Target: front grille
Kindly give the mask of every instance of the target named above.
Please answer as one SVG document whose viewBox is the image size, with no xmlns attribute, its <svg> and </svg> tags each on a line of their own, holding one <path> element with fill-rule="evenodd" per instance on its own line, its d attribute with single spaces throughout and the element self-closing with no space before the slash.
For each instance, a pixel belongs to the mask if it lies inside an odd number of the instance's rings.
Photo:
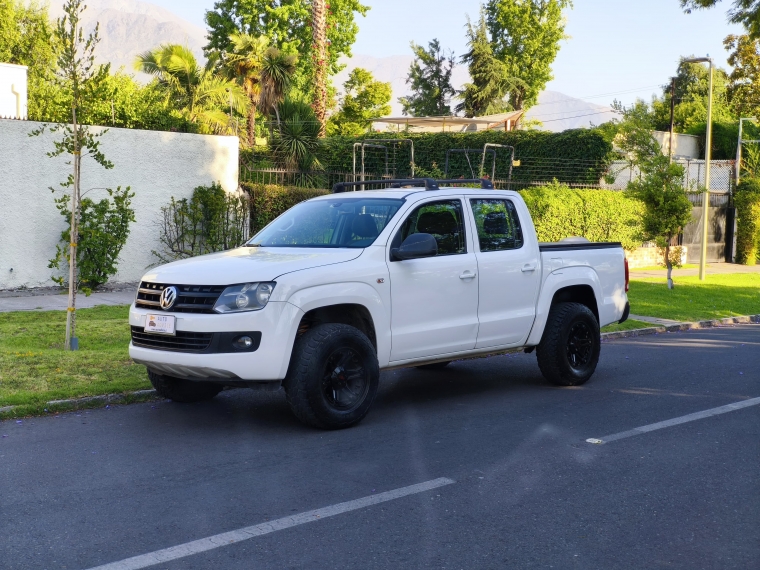
<svg viewBox="0 0 760 570">
<path fill-rule="evenodd" d="M 195 313 L 213 313 L 212 308 L 225 288 L 224 286 L 191 285 L 174 285 L 178 290 L 178 297 L 170 311 L 174 312 Z M 159 299 L 162 291 L 171 284 L 162 284 L 146 282 L 140 282 L 135 306 L 150 309 L 160 309 Z"/>
<path fill-rule="evenodd" d="M 162 335 L 145 333 L 142 327 L 132 326 L 131 331 L 132 343 L 136 346 L 161 350 L 185 352 L 202 352 L 208 348 L 213 338 L 213 333 L 205 333 L 182 331 L 176 331 L 176 336 Z"/>
</svg>

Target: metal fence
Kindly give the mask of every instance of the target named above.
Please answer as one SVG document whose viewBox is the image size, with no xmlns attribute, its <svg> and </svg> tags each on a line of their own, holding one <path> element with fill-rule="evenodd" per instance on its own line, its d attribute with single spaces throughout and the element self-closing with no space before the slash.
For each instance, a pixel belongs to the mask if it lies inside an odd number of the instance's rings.
<svg viewBox="0 0 760 570">
<path fill-rule="evenodd" d="M 736 173 L 735 168 L 736 162 L 732 160 L 712 160 L 711 164 L 710 187 L 711 192 L 731 194 L 734 188 Z M 631 167 L 630 163 L 626 161 L 613 161 L 609 168 L 609 176 L 613 181 L 603 179 L 600 184 L 601 188 L 620 190 L 625 189 L 630 181 L 641 178 L 641 172 L 638 166 Z M 687 191 L 699 192 L 706 184 L 706 161 L 701 159 L 674 159 L 675 162 L 684 166 L 685 172 L 684 186 Z"/>
</svg>

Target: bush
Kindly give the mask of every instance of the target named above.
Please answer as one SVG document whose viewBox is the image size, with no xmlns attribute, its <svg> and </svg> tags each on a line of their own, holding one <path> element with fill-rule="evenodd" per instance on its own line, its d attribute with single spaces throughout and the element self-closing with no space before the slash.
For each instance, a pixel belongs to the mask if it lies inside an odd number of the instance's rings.
<svg viewBox="0 0 760 570">
<path fill-rule="evenodd" d="M 755 265 L 760 257 L 760 178 L 743 178 L 734 197 L 734 201 L 737 213 L 737 247 L 736 262 L 742 264 Z"/>
<path fill-rule="evenodd" d="M 83 198 L 80 203 L 80 216 L 77 249 L 77 288 L 83 290 L 87 295 L 92 290 L 107 282 L 109 278 L 117 272 L 118 257 L 127 240 L 130 231 L 129 224 L 135 221 L 134 211 L 131 207 L 131 200 L 134 196 L 129 187 L 122 190 L 120 186 L 115 190 L 107 189 L 109 197 L 97 202 L 89 198 Z M 55 200 L 57 209 L 68 222 L 68 227 L 61 233 L 61 243 L 56 246 L 56 256 L 50 262 L 48 267 L 65 271 L 65 277 L 53 277 L 53 281 L 63 286 L 68 278 L 69 252 L 71 222 L 70 197 L 64 196 Z"/>
<path fill-rule="evenodd" d="M 625 249 L 630 250 L 640 246 L 641 220 L 643 209 L 641 203 L 628 197 L 622 192 L 607 190 L 575 190 L 556 182 L 521 192 L 533 219 L 539 241 L 546 242 L 553 242 L 569 236 L 582 236 L 592 241 L 620 241 Z"/>
<path fill-rule="evenodd" d="M 172 197 L 169 205 L 162 207 L 159 221 L 161 250 L 151 252 L 163 263 L 229 249 L 239 246 L 247 240 L 249 224 L 249 199 L 245 194 L 227 193 L 218 182 L 210 186 L 199 186 L 195 188 L 190 199 L 176 200 Z"/>
<path fill-rule="evenodd" d="M 253 233 L 257 232 L 281 214 L 298 203 L 317 196 L 328 194 L 328 190 L 260 184 L 252 183 L 241 183 L 242 187 L 250 197 L 250 209 L 251 229 Z"/>
</svg>

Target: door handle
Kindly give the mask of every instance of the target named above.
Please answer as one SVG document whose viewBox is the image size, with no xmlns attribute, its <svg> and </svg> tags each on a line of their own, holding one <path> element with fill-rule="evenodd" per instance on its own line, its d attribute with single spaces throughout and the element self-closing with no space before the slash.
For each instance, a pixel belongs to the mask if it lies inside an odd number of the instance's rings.
<svg viewBox="0 0 760 570">
<path fill-rule="evenodd" d="M 521 271 L 524 272 L 530 272 L 535 271 L 536 267 L 536 264 L 532 263 L 528 263 L 522 266 Z"/>
<path fill-rule="evenodd" d="M 476 277 L 476 273 L 472 272 L 468 270 L 460 274 L 459 278 L 463 280 L 471 279 Z"/>
</svg>

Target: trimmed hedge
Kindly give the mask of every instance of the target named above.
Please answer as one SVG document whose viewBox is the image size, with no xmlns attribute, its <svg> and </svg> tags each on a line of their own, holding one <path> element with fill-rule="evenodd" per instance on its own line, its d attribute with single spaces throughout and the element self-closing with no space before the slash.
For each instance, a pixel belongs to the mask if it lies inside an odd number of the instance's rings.
<svg viewBox="0 0 760 570">
<path fill-rule="evenodd" d="M 522 191 L 521 195 L 525 201 L 531 213 L 539 241 L 551 242 L 572 236 L 581 236 L 593 241 L 620 241 L 625 249 L 631 250 L 641 246 L 642 242 L 640 238 L 643 207 L 640 202 L 629 197 L 623 192 L 608 190 L 576 190 L 555 182 L 544 186 Z"/>
<path fill-rule="evenodd" d="M 538 131 L 501 131 L 489 130 L 473 132 L 415 133 L 368 133 L 358 137 L 330 137 L 324 140 L 323 147 L 319 152 L 320 160 L 328 170 L 348 172 L 352 171 L 353 143 L 375 139 L 410 139 L 414 142 L 415 166 L 425 171 L 444 170 L 447 149 L 482 149 L 485 143 L 491 143 L 514 146 L 516 159 L 521 160 L 521 165 L 513 169 L 512 179 L 517 184 L 553 178 L 568 184 L 598 184 L 614 158 L 612 146 L 601 131 L 594 129 L 575 129 L 557 133 Z M 391 167 L 395 167 L 397 176 L 408 176 L 410 157 L 407 145 L 396 145 L 396 153 L 391 148 Z M 453 155 L 449 172 L 450 177 L 471 177 L 470 167 L 463 154 Z M 509 169 L 508 150 L 497 149 L 496 178 L 507 178 Z M 473 154 L 470 159 L 475 169 L 479 166 L 478 157 Z M 490 174 L 490 162 L 487 158 L 486 169 Z"/>
<path fill-rule="evenodd" d="M 734 201 L 737 213 L 737 252 L 736 257 L 737 263 L 748 265 L 755 265 L 760 258 L 760 178 L 745 178 L 741 182 L 734 196 Z"/>
<path fill-rule="evenodd" d="M 298 203 L 320 195 L 328 194 L 329 190 L 324 190 L 296 187 L 292 187 L 242 182 L 241 187 L 250 195 L 251 213 L 250 217 L 252 234 L 258 231 L 281 214 Z"/>
<path fill-rule="evenodd" d="M 639 202 L 628 197 L 625 193 L 608 190 L 575 190 L 555 182 L 550 184 L 521 192 L 531 214 L 540 241 L 557 241 L 568 236 L 583 236 L 592 241 L 620 241 L 626 249 L 630 250 L 642 245 L 639 237 L 643 208 Z M 251 215 L 252 233 L 259 230 L 289 208 L 302 201 L 329 193 L 329 191 L 272 185 L 242 183 L 242 187 L 251 197 Z"/>
</svg>

